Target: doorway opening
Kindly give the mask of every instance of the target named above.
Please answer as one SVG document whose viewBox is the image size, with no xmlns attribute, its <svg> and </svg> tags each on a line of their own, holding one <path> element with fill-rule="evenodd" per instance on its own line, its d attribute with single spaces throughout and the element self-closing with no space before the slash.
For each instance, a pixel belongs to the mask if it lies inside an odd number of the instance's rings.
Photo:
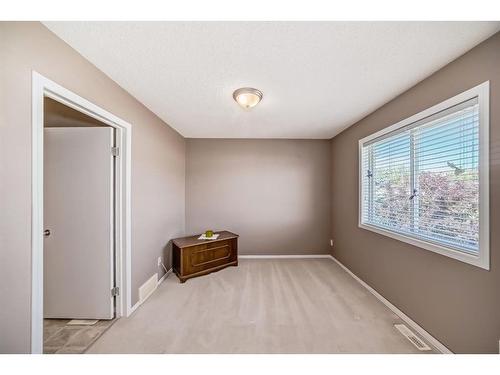
<svg viewBox="0 0 500 375">
<path fill-rule="evenodd" d="M 33 72 L 33 101 L 32 234 L 32 302 L 31 353 L 43 353 L 45 340 L 47 352 L 84 352 L 117 318 L 131 314 L 130 281 L 130 178 L 131 125 L 35 72 Z"/>
<path fill-rule="evenodd" d="M 44 252 L 43 256 L 44 270 L 44 310 L 43 353 L 68 353 L 77 354 L 85 352 L 115 321 L 116 280 L 115 221 L 115 169 L 115 163 L 117 158 L 114 128 L 45 96 L 44 101 Z"/>
</svg>

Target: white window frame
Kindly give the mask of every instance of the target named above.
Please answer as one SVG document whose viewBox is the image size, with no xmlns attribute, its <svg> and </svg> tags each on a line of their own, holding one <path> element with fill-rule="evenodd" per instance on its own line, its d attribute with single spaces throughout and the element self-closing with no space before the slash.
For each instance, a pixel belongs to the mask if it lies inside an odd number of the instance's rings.
<svg viewBox="0 0 500 375">
<path fill-rule="evenodd" d="M 485 82 L 410 117 L 359 140 L 359 198 L 358 227 L 413 245 L 487 270 L 490 270 L 490 248 L 489 239 L 490 235 L 489 224 L 489 81 Z M 362 171 L 363 165 L 363 148 L 364 144 L 380 137 L 433 115 L 437 113 L 476 97 L 479 105 L 479 250 L 477 255 L 471 254 L 423 240 L 407 236 L 397 232 L 363 223 L 363 204 L 364 188 Z"/>
</svg>

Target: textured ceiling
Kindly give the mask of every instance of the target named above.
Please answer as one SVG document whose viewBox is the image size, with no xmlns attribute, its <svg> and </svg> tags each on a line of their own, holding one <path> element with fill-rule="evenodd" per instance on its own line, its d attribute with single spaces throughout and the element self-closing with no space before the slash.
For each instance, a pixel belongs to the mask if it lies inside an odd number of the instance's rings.
<svg viewBox="0 0 500 375">
<path fill-rule="evenodd" d="M 45 25 L 185 137 L 242 138 L 330 138 L 459 56 L 500 29 L 500 22 L 45 22 Z M 264 93 L 263 101 L 251 111 L 243 111 L 232 99 L 232 91 L 243 86 L 256 87 Z"/>
</svg>

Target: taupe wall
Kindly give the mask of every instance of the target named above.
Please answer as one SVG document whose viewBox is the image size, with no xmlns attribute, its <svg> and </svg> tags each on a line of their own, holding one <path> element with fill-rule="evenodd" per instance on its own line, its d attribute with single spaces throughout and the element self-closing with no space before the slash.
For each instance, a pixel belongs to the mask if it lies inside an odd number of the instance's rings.
<svg viewBox="0 0 500 375">
<path fill-rule="evenodd" d="M 325 140 L 285 140 L 187 139 L 186 179 L 186 232 L 198 233 L 211 228 L 216 230 L 227 229 L 241 235 L 239 246 L 239 254 L 323 254 L 329 252 L 330 221 L 330 142 Z"/>
<path fill-rule="evenodd" d="M 32 70 L 36 71 L 131 123 L 132 127 L 132 292 L 133 302 L 137 301 L 137 288 L 157 270 L 156 258 L 164 253 L 169 239 L 184 234 L 185 180 L 185 140 L 120 87 L 42 25 L 34 22 L 24 23 L 0 22 L 0 242 L 0 349 L 0 353 L 11 352 L 30 352 L 31 240 L 31 84 Z"/>
<path fill-rule="evenodd" d="M 339 135 L 332 139 L 332 231 L 335 242 L 333 254 L 356 274 L 446 345 L 453 351 L 459 353 L 485 352 L 498 353 L 498 341 L 500 337 L 500 110 L 500 34 L 496 34 L 466 54 L 379 109 Z M 358 140 L 487 80 L 490 80 L 490 138 L 491 270 L 488 271 L 358 228 Z"/>
</svg>

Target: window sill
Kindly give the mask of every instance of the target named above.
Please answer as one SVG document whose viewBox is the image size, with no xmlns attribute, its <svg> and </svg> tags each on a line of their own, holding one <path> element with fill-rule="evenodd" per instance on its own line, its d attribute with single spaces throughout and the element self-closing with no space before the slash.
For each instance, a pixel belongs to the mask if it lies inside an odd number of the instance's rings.
<svg viewBox="0 0 500 375">
<path fill-rule="evenodd" d="M 374 232 L 412 245 L 460 261 L 489 271 L 490 267 L 489 262 L 489 257 L 484 255 L 490 252 L 483 251 L 485 249 L 480 249 L 478 256 L 473 255 L 450 248 L 414 238 L 410 237 L 371 225 L 363 223 L 357 224 L 360 228 Z"/>
</svg>

